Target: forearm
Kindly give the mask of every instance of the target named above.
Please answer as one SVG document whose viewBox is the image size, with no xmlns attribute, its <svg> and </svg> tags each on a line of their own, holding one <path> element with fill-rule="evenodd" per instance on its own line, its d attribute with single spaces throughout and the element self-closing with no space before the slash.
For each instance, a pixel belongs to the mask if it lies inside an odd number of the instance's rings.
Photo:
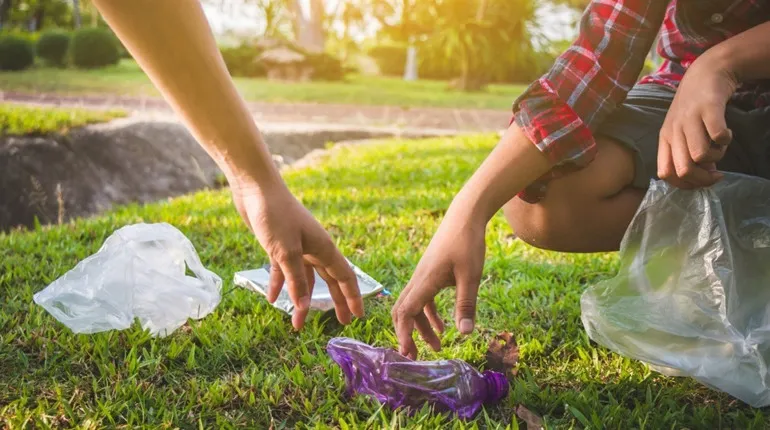
<svg viewBox="0 0 770 430">
<path fill-rule="evenodd" d="M 736 82 L 740 82 L 770 78 L 770 22 L 766 22 L 726 40 L 708 50 L 702 57 L 712 65 L 731 74 Z"/>
<path fill-rule="evenodd" d="M 280 176 L 245 104 L 234 86 L 219 52 L 202 8 L 197 0 L 94 0 L 95 5 L 151 80 L 186 124 L 198 141 L 216 161 L 231 181 L 244 181 L 261 186 L 280 183 Z"/>
<path fill-rule="evenodd" d="M 453 219 L 462 224 L 486 225 L 498 210 L 521 191 L 550 170 L 552 165 L 544 154 L 527 138 L 519 127 L 514 124 L 507 131 L 499 143 L 454 199 L 447 213 L 447 219 Z"/>
</svg>

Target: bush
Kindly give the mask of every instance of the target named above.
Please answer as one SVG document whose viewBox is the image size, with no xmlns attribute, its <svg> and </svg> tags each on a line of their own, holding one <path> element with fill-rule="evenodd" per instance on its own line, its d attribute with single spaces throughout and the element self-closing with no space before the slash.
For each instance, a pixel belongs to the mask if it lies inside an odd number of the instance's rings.
<svg viewBox="0 0 770 430">
<path fill-rule="evenodd" d="M 27 39 L 13 35 L 0 36 L 0 70 L 21 71 L 33 65 L 35 56 L 33 43 Z"/>
<path fill-rule="evenodd" d="M 403 75 L 406 62 L 407 52 L 406 47 L 398 45 L 381 45 L 370 49 L 368 53 L 374 59 L 377 64 L 381 74 L 388 76 L 401 76 Z"/>
<path fill-rule="evenodd" d="M 70 43 L 70 34 L 64 31 L 54 30 L 42 34 L 37 43 L 36 48 L 37 55 L 49 65 L 60 67 L 66 65 L 67 56 Z"/>
<path fill-rule="evenodd" d="M 337 81 L 344 79 L 347 69 L 343 67 L 341 60 L 327 53 L 322 53 L 318 54 L 308 54 L 306 61 L 308 65 L 312 67 L 313 72 L 312 77 L 313 80 Z"/>
<path fill-rule="evenodd" d="M 11 36 L 15 36 L 26 40 L 32 43 L 33 47 L 37 42 L 41 34 L 42 33 L 37 32 L 33 32 L 17 29 L 19 28 L 5 28 L 0 31 L 0 37 Z"/>
<path fill-rule="evenodd" d="M 246 44 L 235 47 L 220 47 L 220 51 L 228 70 L 233 77 L 261 77 L 266 75 L 266 70 L 264 66 L 258 59 L 262 52 L 260 48 Z"/>
<path fill-rule="evenodd" d="M 75 32 L 71 41 L 71 58 L 74 65 L 80 68 L 97 68 L 117 64 L 120 59 L 120 54 L 118 45 L 113 34 L 109 31 L 102 28 L 84 28 Z"/>
</svg>

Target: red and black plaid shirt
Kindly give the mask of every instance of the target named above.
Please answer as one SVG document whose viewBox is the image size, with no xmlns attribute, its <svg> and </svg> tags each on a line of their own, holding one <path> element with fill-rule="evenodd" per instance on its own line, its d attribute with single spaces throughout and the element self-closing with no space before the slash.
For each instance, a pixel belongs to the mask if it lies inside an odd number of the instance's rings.
<svg viewBox="0 0 770 430">
<path fill-rule="evenodd" d="M 623 102 L 628 92 L 637 81 L 648 53 L 657 35 L 659 39 L 657 51 L 664 61 L 656 72 L 643 78 L 641 82 L 662 84 L 676 88 L 686 70 L 698 56 L 711 47 L 739 33 L 770 20 L 770 0 L 594 0 L 582 15 L 579 36 L 569 49 L 558 58 L 548 73 L 534 83 L 514 102 L 514 120 L 534 144 L 556 164 L 555 168 L 520 195 L 524 200 L 535 201 L 548 179 L 585 166 L 594 158 L 596 147 L 593 134 L 612 111 Z M 743 84 L 734 97 L 735 101 L 759 107 L 770 104 L 770 80 Z"/>
</svg>

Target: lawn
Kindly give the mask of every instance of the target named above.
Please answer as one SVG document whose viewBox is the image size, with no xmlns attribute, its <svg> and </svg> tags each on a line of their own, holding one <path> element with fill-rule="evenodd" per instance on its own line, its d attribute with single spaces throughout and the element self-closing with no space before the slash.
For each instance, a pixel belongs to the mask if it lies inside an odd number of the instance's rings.
<svg viewBox="0 0 770 430">
<path fill-rule="evenodd" d="M 330 320 L 314 318 L 301 333 L 292 332 L 289 321 L 256 294 L 232 286 L 233 272 L 266 263 L 265 255 L 236 215 L 226 191 L 208 191 L 156 204 L 126 207 L 98 217 L 66 225 L 0 235 L 0 399 L 0 423 L 11 429 L 29 426 L 80 427 L 281 428 L 524 428 L 513 416 L 518 403 L 543 416 L 549 428 L 765 428 L 768 422 L 764 414 L 690 380 L 662 377 L 640 364 L 590 344 L 580 323 L 579 296 L 587 284 L 613 275 L 618 266 L 615 254 L 571 255 L 539 251 L 512 239 L 501 217 L 496 217 L 488 230 L 488 253 L 479 307 L 477 332 L 466 339 L 451 328 L 443 337 L 445 348 L 436 355 L 420 344 L 422 358 L 460 358 L 483 368 L 486 345 L 496 332 L 512 330 L 521 349 L 520 367 L 508 398 L 500 405 L 487 407 L 473 421 L 459 422 L 423 409 L 413 416 L 389 411 L 367 398 L 344 399 L 342 374 L 324 352 L 325 343 L 334 336 L 347 336 L 381 346 L 396 345 L 388 311 L 395 297 L 374 298 L 367 302 L 367 317 L 343 328 Z M 394 141 L 339 151 L 317 166 L 285 173 L 289 185 L 335 237 L 344 254 L 397 295 L 437 227 L 443 209 L 496 141 L 491 137 L 435 139 L 418 143 Z M 111 232 L 126 224 L 141 222 L 171 222 L 188 236 L 199 251 L 203 263 L 225 279 L 223 301 L 214 313 L 162 339 L 154 339 L 138 328 L 92 335 L 74 335 L 31 301 L 33 295 L 97 249 Z M 452 292 L 442 293 L 438 307 L 451 316 Z"/>
<path fill-rule="evenodd" d="M 0 136 L 13 135 L 27 136 L 32 135 L 39 135 L 55 133 L 64 133 L 71 128 L 83 126 L 90 124 L 99 123 L 126 116 L 125 112 L 119 110 L 99 111 L 80 109 L 44 107 L 34 107 L 0 103 Z"/>
<path fill-rule="evenodd" d="M 492 85 L 486 92 L 468 93 L 448 90 L 447 82 L 433 81 L 408 82 L 393 78 L 350 75 L 345 82 L 280 83 L 254 78 L 235 78 L 236 83 L 243 96 L 250 101 L 279 102 L 304 102 L 429 107 L 510 109 L 511 103 L 525 88 L 520 85 Z M 124 59 L 119 65 L 102 69 L 86 71 L 74 69 L 36 68 L 19 72 L 0 72 L 0 90 L 31 93 L 90 94 L 114 94 L 126 96 L 160 96 L 135 62 Z"/>
</svg>

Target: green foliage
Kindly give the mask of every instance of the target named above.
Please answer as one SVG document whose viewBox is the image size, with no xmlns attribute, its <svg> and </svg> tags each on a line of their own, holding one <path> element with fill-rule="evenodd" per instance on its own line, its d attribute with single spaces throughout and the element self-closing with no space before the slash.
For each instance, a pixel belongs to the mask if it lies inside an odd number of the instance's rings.
<svg viewBox="0 0 770 430">
<path fill-rule="evenodd" d="M 235 47 L 220 47 L 220 52 L 231 76 L 238 77 L 261 77 L 266 75 L 266 70 L 264 66 L 258 59 L 262 52 L 260 48 L 249 43 L 243 43 Z"/>
<path fill-rule="evenodd" d="M 30 40 L 13 35 L 0 36 L 0 70 L 14 71 L 18 71 L 26 69 L 33 65 L 35 56 L 34 45 Z"/>
<path fill-rule="evenodd" d="M 640 73 L 640 79 L 654 72 L 657 68 L 656 66 L 652 60 L 648 58 L 648 59 L 645 60 L 644 65 Z"/>
<path fill-rule="evenodd" d="M 71 35 L 67 31 L 53 30 L 42 34 L 37 43 L 36 48 L 36 54 L 49 65 L 60 67 L 66 64 Z"/>
<path fill-rule="evenodd" d="M 441 81 L 423 80 L 408 82 L 399 78 L 353 75 L 347 75 L 345 81 L 278 82 L 257 78 L 234 78 L 236 86 L 246 100 L 257 102 L 293 103 L 297 102 L 346 104 L 355 105 L 384 105 L 410 107 L 483 108 L 508 111 L 511 103 L 525 88 L 521 85 L 495 84 L 489 86 L 486 92 L 470 93 L 446 91 L 446 83 Z M 79 94 L 100 95 L 110 97 L 161 97 L 157 90 L 135 62 L 123 60 L 120 64 L 101 69 L 91 70 L 47 68 L 33 68 L 22 73 L 0 72 L 0 86 L 3 90 L 26 93 Z"/>
<path fill-rule="evenodd" d="M 96 68 L 117 64 L 120 59 L 119 47 L 115 37 L 110 31 L 102 28 L 82 28 L 74 33 L 71 43 L 71 56 L 73 64 L 78 67 L 87 69 Z"/>
<path fill-rule="evenodd" d="M 22 38 L 30 42 L 35 45 L 39 39 L 42 33 L 37 32 L 33 32 L 12 28 L 7 29 L 3 28 L 5 29 L 0 30 L 0 37 L 9 36 L 13 36 L 18 38 Z"/>
<path fill-rule="evenodd" d="M 407 55 L 407 49 L 405 45 L 391 44 L 383 44 L 374 47 L 369 50 L 368 54 L 374 59 L 378 66 L 380 73 L 386 76 L 402 76 L 404 72 Z"/>
<path fill-rule="evenodd" d="M 328 53 L 322 53 L 318 54 L 307 54 L 306 59 L 307 64 L 312 67 L 313 70 L 312 79 L 320 81 L 339 81 L 345 78 L 347 70 L 343 65 L 340 59 Z"/>
<path fill-rule="evenodd" d="M 59 133 L 66 133 L 69 129 L 95 123 L 104 122 L 125 116 L 125 112 L 113 110 L 109 111 L 92 111 L 81 109 L 25 107 L 20 105 L 0 104 L 0 136 L 14 135 L 19 136 L 41 135 Z"/>
<path fill-rule="evenodd" d="M 570 7 L 581 12 L 585 10 L 589 4 L 590 4 L 591 0 L 553 0 L 553 4 L 562 4 Z"/>
<path fill-rule="evenodd" d="M 438 295 L 436 304 L 446 323 L 441 352 L 433 352 L 419 340 L 421 360 L 458 358 L 484 369 L 486 344 L 500 331 L 512 331 L 521 352 L 517 376 L 511 379 L 510 395 L 499 405 L 488 406 L 475 418 L 466 422 L 428 409 L 395 412 L 364 396 L 345 397 L 344 375 L 323 350 L 331 337 L 346 336 L 379 346 L 394 347 L 396 343 L 389 312 L 440 223 L 442 212 L 500 138 L 495 135 L 480 137 L 457 137 L 411 141 L 391 141 L 336 150 L 316 166 L 284 173 L 288 185 L 336 239 L 342 253 L 395 294 L 366 300 L 366 317 L 342 328 L 331 315 L 309 319 L 302 332 L 294 332 L 288 319 L 257 294 L 232 285 L 234 272 L 267 264 L 267 257 L 239 216 L 227 190 L 201 192 L 158 203 L 117 208 L 107 214 L 62 225 L 0 235 L 0 426 L 11 428 L 197 428 L 484 429 L 527 428 L 514 414 L 518 404 L 543 417 L 547 429 L 717 429 L 764 429 L 770 424 L 768 410 L 752 408 L 686 378 L 667 378 L 589 341 L 580 320 L 580 296 L 586 285 L 614 275 L 618 268 L 615 254 L 563 254 L 543 251 L 512 239 L 501 213 L 494 217 L 486 230 L 487 251 L 478 304 L 475 333 L 461 336 L 452 323 L 454 292 L 450 289 Z M 167 222 L 179 228 L 194 245 L 203 264 L 224 279 L 222 301 L 213 313 L 199 321 L 192 321 L 165 338 L 153 338 L 137 324 L 128 329 L 90 335 L 72 333 L 31 300 L 35 294 L 98 249 L 117 228 L 139 222 Z"/>
<path fill-rule="evenodd" d="M 5 22 L 1 23 L 6 27 L 29 28 L 30 22 L 34 20 L 37 31 L 53 27 L 66 28 L 71 28 L 73 24 L 72 17 L 71 1 L 55 0 L 6 0 L 7 8 L 6 15 L 0 18 L 5 18 Z M 0 6 L 0 11 L 4 9 Z"/>
</svg>

